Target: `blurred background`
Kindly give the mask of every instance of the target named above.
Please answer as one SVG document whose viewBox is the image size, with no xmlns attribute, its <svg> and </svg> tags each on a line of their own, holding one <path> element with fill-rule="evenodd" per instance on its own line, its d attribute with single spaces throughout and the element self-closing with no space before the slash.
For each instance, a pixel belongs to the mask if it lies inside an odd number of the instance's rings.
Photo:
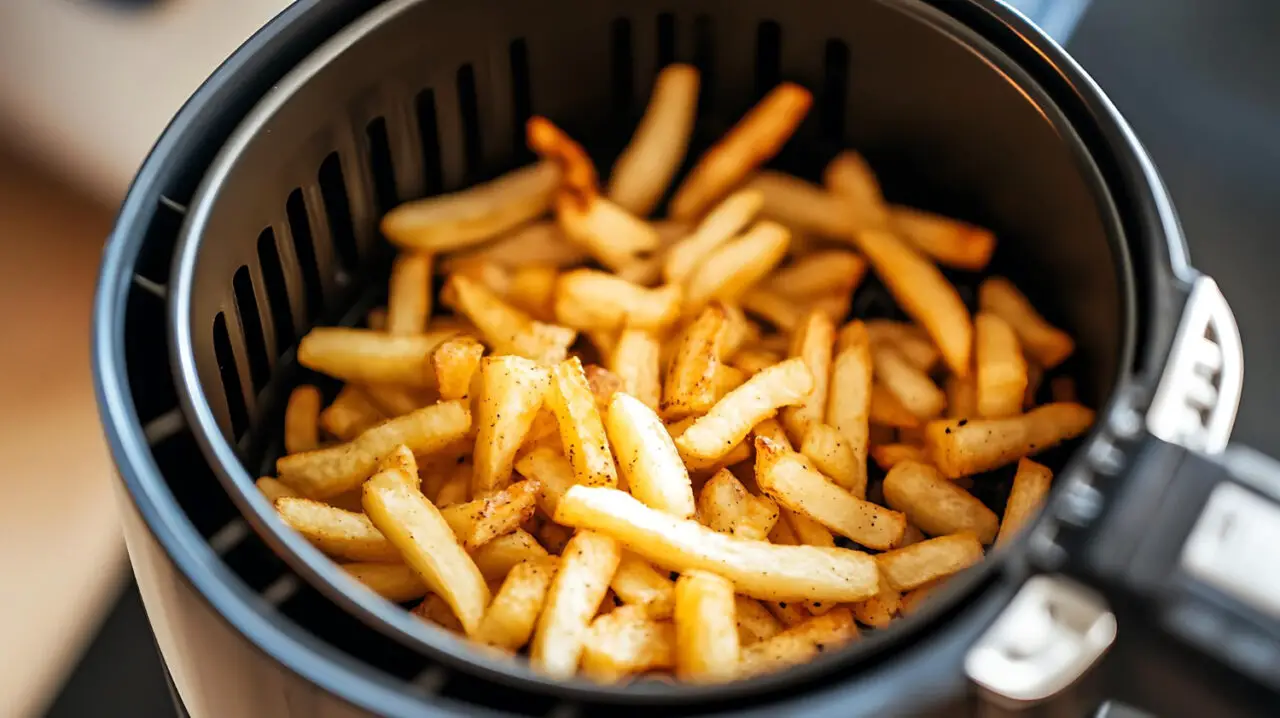
<svg viewBox="0 0 1280 718">
<path fill-rule="evenodd" d="M 114 478 L 98 425 L 88 362 L 89 313 L 100 251 L 132 175 L 173 113 L 214 67 L 289 0 L 0 0 L 0 293 L 10 337 L 0 360 L 0 395 L 4 406 L 0 510 L 0 716 L 174 715 L 160 663 L 129 573 L 114 509 Z M 1273 407 L 1280 404 L 1280 332 L 1275 331 L 1274 308 L 1280 295 L 1273 268 L 1280 264 L 1280 210 L 1274 198 L 1280 172 L 1280 86 L 1273 69 L 1279 66 L 1280 3 L 1265 0 L 1012 0 L 1016 6 L 1064 44 L 1114 100 L 1152 153 L 1176 200 L 1196 266 L 1216 276 L 1238 316 L 1246 349 L 1246 389 L 1235 437 L 1263 449 L 1280 445 Z"/>
</svg>

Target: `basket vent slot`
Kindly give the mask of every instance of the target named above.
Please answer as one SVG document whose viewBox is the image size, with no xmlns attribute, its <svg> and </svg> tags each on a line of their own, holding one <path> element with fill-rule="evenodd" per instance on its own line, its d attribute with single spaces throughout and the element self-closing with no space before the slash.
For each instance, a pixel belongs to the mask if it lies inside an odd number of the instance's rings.
<svg viewBox="0 0 1280 718">
<path fill-rule="evenodd" d="M 155 215 L 148 227 L 142 249 L 139 254 L 135 268 L 137 274 L 161 286 L 168 282 L 175 245 L 175 241 L 185 217 L 185 207 L 162 196 L 157 205 Z"/>
<path fill-rule="evenodd" d="M 841 40 L 831 39 L 826 43 L 823 68 L 823 84 L 820 91 L 819 108 L 819 119 L 823 137 L 831 140 L 840 141 L 844 135 L 850 56 L 848 45 Z"/>
<path fill-rule="evenodd" d="M 335 151 L 329 154 L 322 163 L 318 174 L 318 178 L 333 244 L 340 262 L 346 270 L 351 271 L 358 266 L 359 258 L 350 206 L 345 183 L 343 168 L 339 154 Z"/>
<path fill-rule="evenodd" d="M 373 181 L 375 202 L 378 216 L 383 215 L 397 204 L 398 196 L 386 120 L 381 116 L 370 121 L 366 127 L 366 137 L 368 144 L 370 167 Z"/>
<path fill-rule="evenodd" d="M 525 137 L 525 125 L 533 113 L 532 96 L 532 89 L 527 41 L 523 38 L 517 38 L 509 44 L 509 56 L 511 79 L 513 122 L 512 132 L 513 138 L 512 144 L 520 164 L 525 164 L 534 154 L 528 149 Z"/>
<path fill-rule="evenodd" d="M 286 213 L 295 253 L 301 272 L 305 296 L 305 316 L 308 322 L 314 320 L 322 311 L 324 304 L 323 287 L 316 255 L 311 227 L 303 194 L 301 188 L 295 188 L 290 194 L 286 203 Z"/>
<path fill-rule="evenodd" d="M 474 182 L 484 176 L 481 130 L 475 72 L 473 65 L 469 63 L 461 66 L 456 73 L 456 87 L 458 96 L 459 110 L 463 133 L 463 144 L 467 182 Z"/>
<path fill-rule="evenodd" d="M 166 304 L 163 298 L 136 286 L 129 293 L 127 308 L 127 329 L 130 333 L 130 340 L 124 343 L 125 362 L 131 394 L 140 423 L 145 425 L 178 406 L 178 399 L 170 364 L 165 330 Z"/>
<path fill-rule="evenodd" d="M 270 361 L 265 342 L 261 318 L 248 266 L 241 266 L 233 275 L 233 288 L 240 326 L 245 342 L 246 351 L 249 362 L 250 375 L 253 391 L 255 395 L 262 390 L 270 376 Z"/>
<path fill-rule="evenodd" d="M 294 330 L 286 281 L 274 232 L 269 226 L 259 236 L 257 246 L 257 254 L 273 322 L 276 356 L 281 354 L 292 344 Z"/>
<path fill-rule="evenodd" d="M 443 188 L 443 172 L 435 96 L 432 89 L 424 89 L 415 97 L 415 106 L 417 118 L 417 124 L 422 152 L 423 177 L 425 194 L 429 196 L 441 192 Z"/>
<path fill-rule="evenodd" d="M 250 532 L 204 456 L 191 430 L 185 428 L 153 444 L 151 449 L 158 467 L 169 480 L 167 484 L 177 503 L 183 507 L 184 513 L 202 537 L 212 544 L 215 536 L 223 536 L 212 548 L 226 552 Z M 226 529 L 232 523 L 240 525 L 242 529 Z M 237 532 L 241 536 L 233 541 Z"/>
<path fill-rule="evenodd" d="M 611 24 L 611 39 L 610 43 L 611 55 L 611 84 L 613 109 L 617 115 L 625 115 L 632 105 L 635 81 L 633 63 L 634 59 L 631 22 L 626 18 L 615 18 Z"/>
<path fill-rule="evenodd" d="M 215 355 L 227 403 L 228 414 L 234 440 L 237 441 L 243 436 L 248 424 L 248 414 L 239 375 L 237 368 L 224 313 L 220 311 L 215 318 L 213 326 L 213 340 Z"/>
<path fill-rule="evenodd" d="M 662 13 L 657 16 L 657 57 L 659 69 L 675 61 L 676 57 L 676 35 L 675 18 L 672 13 Z"/>
<path fill-rule="evenodd" d="M 781 81 L 781 29 L 779 24 L 774 21 L 767 20 L 761 22 L 757 29 L 757 42 L 755 60 L 755 86 L 757 97 L 763 97 Z"/>
</svg>

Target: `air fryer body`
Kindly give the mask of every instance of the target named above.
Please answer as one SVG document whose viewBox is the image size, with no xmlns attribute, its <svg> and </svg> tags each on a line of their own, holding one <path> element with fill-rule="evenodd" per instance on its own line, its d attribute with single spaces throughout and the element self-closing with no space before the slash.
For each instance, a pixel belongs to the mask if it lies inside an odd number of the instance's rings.
<svg viewBox="0 0 1280 718">
<path fill-rule="evenodd" d="M 141 170 L 108 246 L 96 311 L 95 360 L 104 421 L 121 476 L 127 543 L 149 616 L 181 701 L 193 716 L 552 715 L 757 713 L 773 715 L 958 715 L 1005 705 L 1078 715 L 1096 705 L 1105 688 L 1096 676 L 1041 694 L 984 684 L 974 650 L 999 637 L 997 618 L 1027 594 L 1028 575 L 1048 571 L 1084 609 L 1097 594 L 1076 584 L 1101 582 L 1089 547 L 1115 514 L 1110 499 L 1157 456 L 1183 445 L 1216 452 L 1225 444 L 1239 391 L 1238 338 L 1219 294 L 1185 264 L 1181 237 L 1164 189 L 1141 148 L 1106 99 L 1058 47 L 1005 7 L 986 1 L 857 0 L 843 3 L 688 0 L 677 4 L 570 2 L 311 0 L 296 3 L 233 55 L 182 109 Z M 280 528 L 250 479 L 270 462 L 283 399 L 296 378 L 291 346 L 308 325 L 350 321 L 376 300 L 384 258 L 375 219 L 398 200 L 459 188 L 528 160 L 520 141 L 524 117 L 546 114 L 586 140 L 604 168 L 626 139 L 658 68 L 673 60 L 693 62 L 704 72 L 703 108 L 695 154 L 778 79 L 796 79 L 815 90 L 816 106 L 780 166 L 810 176 L 839 147 L 863 149 L 892 198 L 992 226 L 1002 239 L 997 269 L 1029 284 L 1032 296 L 1078 337 L 1085 399 L 1100 409 L 1100 426 L 1061 470 L 1051 506 L 1033 534 L 956 580 L 948 600 L 889 631 L 866 637 L 855 655 L 830 656 L 786 675 L 682 697 L 661 686 L 607 694 L 504 671 L 372 596 L 334 590 L 336 570 L 305 542 Z M 1221 350 L 1213 404 L 1191 417 L 1183 410 L 1182 373 L 1204 378 L 1199 364 L 1180 360 L 1197 330 Z M 892 311 L 872 290 L 855 297 L 855 312 Z M 971 303 L 975 277 L 954 276 Z M 1106 628 L 1106 605 L 1089 626 Z"/>
</svg>

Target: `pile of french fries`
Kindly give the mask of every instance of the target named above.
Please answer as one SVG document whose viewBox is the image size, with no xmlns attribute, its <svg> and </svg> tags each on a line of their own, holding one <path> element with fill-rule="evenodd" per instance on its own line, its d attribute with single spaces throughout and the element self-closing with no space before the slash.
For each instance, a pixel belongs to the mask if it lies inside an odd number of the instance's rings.
<svg viewBox="0 0 1280 718">
<path fill-rule="evenodd" d="M 675 190 L 666 219 L 650 218 L 685 156 L 698 95 L 698 73 L 676 64 L 661 71 L 649 110 L 603 191 L 590 157 L 546 118 L 534 117 L 526 129 L 539 163 L 463 192 L 407 203 L 386 215 L 382 231 L 403 250 L 393 266 L 386 307 L 370 313 L 367 328 L 313 328 L 297 349 L 301 364 L 345 383 L 326 408 L 316 386 L 298 386 L 288 404 L 278 476 L 258 481 L 282 520 L 343 566 L 354 579 L 429 622 L 502 652 L 526 653 L 533 668 L 555 678 L 582 675 L 604 683 L 662 674 L 693 682 L 726 682 L 804 662 L 915 611 L 947 578 L 983 559 L 986 548 L 1009 540 L 1035 515 L 1049 489 L 1052 472 L 1027 457 L 1084 433 L 1095 415 L 1076 401 L 1069 377 L 1053 380 L 1051 403 L 1033 406 L 1041 377 L 1073 353 L 1072 338 L 1047 323 L 1008 280 L 991 276 L 982 286 L 973 317 L 938 265 L 983 270 L 995 246 L 990 231 L 884 201 L 870 168 L 852 151 L 833 159 L 820 185 L 761 168 L 789 138 L 810 107 L 810 93 L 790 83 L 776 88 L 702 157 Z M 844 320 L 868 265 L 912 321 Z M 1002 517 L 967 491 L 985 471 L 1019 465 Z M 869 483 L 869 460 L 888 474 Z M 447 276 L 438 297 L 431 291 L 436 272 Z"/>
</svg>

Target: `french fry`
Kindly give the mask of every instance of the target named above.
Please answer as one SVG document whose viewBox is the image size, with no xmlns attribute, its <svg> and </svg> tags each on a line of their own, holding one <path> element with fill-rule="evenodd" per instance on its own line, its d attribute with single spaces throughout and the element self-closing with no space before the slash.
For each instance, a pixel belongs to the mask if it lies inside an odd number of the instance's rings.
<svg viewBox="0 0 1280 718">
<path fill-rule="evenodd" d="M 719 348 L 721 353 L 717 357 L 723 362 L 734 355 L 745 346 L 756 341 L 760 338 L 760 327 L 749 319 L 740 307 L 735 304 L 723 304 L 723 308 L 725 312 L 725 335 Z"/>
<path fill-rule="evenodd" d="M 761 490 L 780 505 L 814 520 L 831 530 L 869 548 L 884 550 L 896 546 L 905 531 L 906 517 L 902 514 L 856 498 L 827 480 L 802 455 L 787 451 L 766 439 L 760 437 L 756 442 L 757 463 L 756 478 Z"/>
<path fill-rule="evenodd" d="M 547 118 L 535 115 L 526 121 L 526 139 L 528 147 L 546 161 L 555 163 L 561 169 L 561 186 L 581 202 L 599 193 L 597 172 L 590 158 L 582 146 L 571 138 Z"/>
<path fill-rule="evenodd" d="M 713 378 L 713 396 L 715 401 L 719 401 L 730 392 L 743 384 L 748 377 L 745 372 L 724 364 L 717 364 Z"/>
<path fill-rule="evenodd" d="M 452 254 L 439 264 L 439 270 L 447 274 L 455 273 L 460 267 L 476 262 L 486 262 L 510 269 L 533 265 L 541 265 L 561 268 L 582 264 L 588 257 L 588 253 L 569 241 L 557 222 L 553 220 L 541 220 L 524 225 L 491 242 L 467 251 Z"/>
<path fill-rule="evenodd" d="M 502 581 L 515 566 L 525 561 L 535 561 L 546 558 L 549 554 L 536 540 L 532 535 L 520 529 L 495 538 L 476 549 L 471 555 L 486 582 Z"/>
<path fill-rule="evenodd" d="M 444 401 L 458 400 L 468 398 L 473 380 L 480 365 L 484 349 L 483 345 L 471 337 L 460 336 L 448 340 L 441 344 L 433 353 L 431 361 L 440 397 Z"/>
<path fill-rule="evenodd" d="M 873 391 L 872 377 L 873 371 L 869 340 L 865 328 L 860 322 L 855 321 L 843 332 L 851 336 L 849 343 L 833 358 L 826 412 L 826 422 L 837 430 L 852 453 L 855 474 L 848 479 L 847 489 L 856 498 L 865 498 L 866 482 L 866 467 L 870 436 L 869 420 Z"/>
<path fill-rule="evenodd" d="M 382 414 L 391 417 L 402 416 L 425 406 L 433 401 L 428 390 L 388 384 L 367 384 L 363 386 L 365 393 Z"/>
<path fill-rule="evenodd" d="M 823 183 L 827 190 L 841 198 L 850 212 L 859 218 L 860 226 L 877 227 L 886 226 L 889 220 L 888 209 L 886 205 L 877 180 L 871 168 L 857 152 L 845 149 L 829 162 L 823 173 Z"/>
<path fill-rule="evenodd" d="M 555 415 L 565 453 L 574 469 L 577 482 L 589 486 L 617 486 L 617 471 L 602 420 L 580 361 L 575 357 L 553 366 L 551 387 L 547 394 L 547 403 Z"/>
<path fill-rule="evenodd" d="M 594 364 L 584 365 L 584 372 L 597 407 L 599 411 L 606 412 L 614 395 L 622 390 L 622 382 L 621 378 L 609 370 Z"/>
<path fill-rule="evenodd" d="M 740 645 L 744 647 L 772 637 L 783 630 L 783 624 L 775 618 L 761 602 L 738 594 L 735 598 L 735 616 Z"/>
<path fill-rule="evenodd" d="M 452 275 L 446 287 L 452 289 L 454 294 L 454 307 L 477 327 L 486 343 L 500 354 L 513 354 L 545 363 L 553 363 L 563 359 L 576 336 L 576 332 L 570 328 L 538 322 L 525 313 L 511 306 L 480 284 L 460 275 Z"/>
<path fill-rule="evenodd" d="M 490 592 L 477 566 L 461 547 L 449 526 L 436 508 L 421 495 L 415 484 L 404 471 L 389 470 L 377 474 L 368 480 L 363 486 L 363 504 L 368 518 L 400 553 L 405 561 L 423 580 L 426 585 L 447 602 L 468 635 L 474 634 L 490 600 Z"/>
<path fill-rule="evenodd" d="M 854 616 L 858 623 L 875 628 L 883 628 L 889 625 L 901 609 L 902 595 L 882 581 L 880 593 L 863 601 L 855 603 L 850 606 Z"/>
<path fill-rule="evenodd" d="M 902 548 L 896 549 L 879 554 L 875 558 L 882 576 L 893 589 L 900 591 L 908 591 L 935 579 L 956 573 L 980 561 L 983 557 L 982 545 L 973 534 L 963 533 L 934 538 Z"/>
<path fill-rule="evenodd" d="M 561 171 L 554 163 L 541 162 L 509 173 L 489 182 L 458 192 L 404 203 L 387 213 L 381 221 L 381 232 L 394 244 L 407 250 L 431 253 L 457 250 L 483 243 L 538 217 L 548 210 L 554 194 L 561 182 Z"/>
<path fill-rule="evenodd" d="M 303 495 L 318 499 L 331 498 L 356 487 L 372 474 L 380 458 L 402 444 L 408 446 L 418 457 L 425 457 L 445 448 L 468 433 L 471 425 L 471 415 L 464 402 L 440 402 L 372 427 L 349 443 L 283 457 L 278 460 L 276 466 L 279 479 Z"/>
<path fill-rule="evenodd" d="M 420 481 L 418 474 L 418 467 L 412 451 L 406 445 L 400 445 L 380 459 L 374 471 L 379 472 L 391 469 L 399 469 L 405 471 L 413 481 Z"/>
<path fill-rule="evenodd" d="M 971 271 L 983 270 L 989 262 L 995 248 L 995 236 L 989 230 L 922 210 L 895 205 L 890 208 L 890 225 L 895 232 L 922 252 L 944 265 Z"/>
<path fill-rule="evenodd" d="M 547 446 L 538 446 L 523 454 L 515 464 L 515 470 L 526 478 L 537 480 L 542 487 L 538 497 L 538 507 L 549 516 L 553 517 L 560 498 L 569 487 L 577 482 L 571 465 L 558 449 Z"/>
<path fill-rule="evenodd" d="M 556 555 L 561 555 L 572 538 L 574 534 L 572 529 L 555 523 L 549 520 L 544 520 L 535 527 L 534 535 L 542 546 L 550 553 Z"/>
<path fill-rule="evenodd" d="M 838 195 L 828 192 L 822 187 L 797 177 L 776 171 L 765 170 L 756 174 L 746 187 L 761 192 L 764 199 L 761 215 L 803 233 L 817 236 L 844 239 L 863 227 L 859 214 L 851 209 L 848 202 Z"/>
<path fill-rule="evenodd" d="M 506 267 L 490 260 L 474 260 L 460 265 L 449 275 L 453 277 L 463 277 L 483 287 L 505 301 L 511 287 L 512 278 L 511 271 Z M 451 284 L 446 284 L 441 291 L 440 297 L 443 303 L 449 306 L 457 305 L 456 290 Z"/>
<path fill-rule="evenodd" d="M 812 95 L 808 90 L 791 83 L 782 83 L 773 89 L 710 149 L 705 153 L 678 188 L 670 203 L 670 215 L 677 219 L 691 219 L 699 216 L 730 189 L 736 186 L 756 168 L 773 157 L 782 147 L 807 113 L 812 103 Z"/>
<path fill-rule="evenodd" d="M 557 283 L 559 278 L 559 271 L 557 267 L 547 264 L 529 264 L 514 269 L 506 296 L 506 300 L 539 321 L 548 322 L 555 321 L 554 306 Z"/>
<path fill-rule="evenodd" d="M 819 251 L 807 255 L 778 270 L 764 284 L 769 291 L 793 299 L 805 299 L 830 294 L 851 294 L 861 282 L 867 269 L 866 261 L 855 253 L 845 250 L 834 249 Z"/>
<path fill-rule="evenodd" d="M 888 473 L 883 484 L 884 498 L 889 506 L 906 514 L 908 521 L 928 535 L 936 536 L 967 532 L 976 535 L 983 544 L 994 542 L 999 526 L 998 517 L 978 499 L 966 491 L 943 478 L 931 465 L 910 461 L 897 463 Z"/>
<path fill-rule="evenodd" d="M 872 385 L 869 412 L 869 418 L 872 423 L 900 429 L 913 429 L 921 426 L 921 419 L 904 405 L 893 392 L 877 381 Z"/>
<path fill-rule="evenodd" d="M 682 573 L 675 586 L 676 666 L 677 676 L 683 680 L 698 682 L 718 682 L 732 679 L 736 673 L 740 652 L 733 583 L 713 573 L 693 570 Z"/>
<path fill-rule="evenodd" d="M 386 332 L 393 335 L 412 335 L 425 333 L 432 306 L 432 255 L 420 253 L 403 253 L 397 257 L 393 263 L 389 281 L 386 324 Z"/>
<path fill-rule="evenodd" d="M 982 311 L 994 314 L 1005 320 L 1017 335 L 1020 343 L 1027 356 L 1033 359 L 1045 369 L 1053 369 L 1074 351 L 1074 342 L 1069 335 L 1048 323 L 1035 309 L 1022 293 L 1008 279 L 992 276 L 983 281 L 979 288 L 979 306 Z"/>
<path fill-rule="evenodd" d="M 890 233 L 866 229 L 855 234 L 856 242 L 899 305 L 928 332 L 952 372 L 960 376 L 968 376 L 972 341 L 972 326 L 968 311 L 959 295 L 937 268 L 919 253 Z"/>
<path fill-rule="evenodd" d="M 582 248 L 612 271 L 619 271 L 641 258 L 644 254 L 657 250 L 660 245 L 660 237 L 652 226 L 602 197 L 594 197 L 582 203 L 566 194 L 556 200 L 556 213 L 561 228 L 570 241 Z"/>
<path fill-rule="evenodd" d="M 712 252 L 694 269 L 684 287 L 686 307 L 694 311 L 699 310 L 712 300 L 734 301 L 745 293 L 784 258 L 790 233 L 784 226 L 762 220 L 740 236 L 727 242 Z"/>
<path fill-rule="evenodd" d="M 884 343 L 890 344 L 912 365 L 925 372 L 930 372 L 941 355 L 927 333 L 917 325 L 889 320 L 878 319 L 866 321 L 867 332 L 873 344 Z"/>
<path fill-rule="evenodd" d="M 471 488 L 471 494 L 478 497 L 509 485 L 516 454 L 527 435 L 538 411 L 542 406 L 550 386 L 550 372 L 533 361 L 516 356 L 499 356 L 483 359 L 480 371 L 480 395 L 476 410 L 476 422 L 478 429 L 473 457 L 474 469 Z"/>
<path fill-rule="evenodd" d="M 769 638 L 744 647 L 741 651 L 738 667 L 739 676 L 743 678 L 775 671 L 809 661 L 826 650 L 839 648 L 857 639 L 859 634 L 852 614 L 848 608 L 839 607 L 822 615 L 812 617 Z"/>
<path fill-rule="evenodd" d="M 674 666 L 676 651 L 676 629 L 670 621 L 657 621 L 630 606 L 623 606 L 596 618 L 585 632 L 581 662 L 583 674 L 599 682 L 617 682 L 630 675 Z"/>
<path fill-rule="evenodd" d="M 667 573 L 659 571 L 646 561 L 633 553 L 624 551 L 617 568 L 610 582 L 610 587 L 619 599 L 629 606 L 635 606 L 643 610 L 644 614 L 655 620 L 670 618 L 674 609 L 674 583 Z"/>
<path fill-rule="evenodd" d="M 535 668 L 550 676 L 567 677 L 575 673 L 582 655 L 588 627 L 602 600 L 620 560 L 621 549 L 614 539 L 596 532 L 579 530 L 564 549 L 558 571 L 551 584 L 533 639 L 530 660 Z"/>
<path fill-rule="evenodd" d="M 714 381 L 720 348 L 725 337 L 726 315 L 721 303 L 713 303 L 703 310 L 676 343 L 677 347 L 667 372 L 660 409 L 665 419 L 671 420 L 706 411 L 715 404 Z"/>
<path fill-rule="evenodd" d="M 756 437 L 764 437 L 785 448 L 791 451 L 792 445 L 789 436 L 783 426 L 776 419 L 770 418 L 762 421 L 752 428 L 750 434 L 753 444 Z"/>
<path fill-rule="evenodd" d="M 555 303 L 555 317 L 560 324 L 581 330 L 619 330 L 625 324 L 635 328 L 661 332 L 679 317 L 682 293 L 678 286 L 668 285 L 654 290 L 633 284 L 608 273 L 589 269 L 578 269 L 563 273 L 557 283 Z"/>
<path fill-rule="evenodd" d="M 852 294 L 834 293 L 809 299 L 809 305 L 812 311 L 819 312 L 827 316 L 834 323 L 839 323 L 847 320 L 852 306 Z"/>
<path fill-rule="evenodd" d="M 607 434 L 632 495 L 650 507 L 670 513 L 680 518 L 687 518 L 695 515 L 696 507 L 689 476 L 674 442 L 656 414 L 639 400 L 624 393 L 613 395 L 607 415 Z"/>
<path fill-rule="evenodd" d="M 907 529 L 904 533 L 904 536 L 898 547 L 900 548 L 914 544 L 926 540 L 925 535 L 917 527 L 912 524 L 908 523 Z"/>
<path fill-rule="evenodd" d="M 494 596 L 473 637 L 476 641 L 514 652 L 528 643 L 544 603 L 559 561 L 552 556 L 538 560 L 527 560 L 512 567 Z"/>
<path fill-rule="evenodd" d="M 701 522 L 718 532 L 755 540 L 765 540 L 779 519 L 778 506 L 772 500 L 751 495 L 737 478 L 727 469 L 720 469 L 702 487 L 698 497 L 698 515 Z"/>
<path fill-rule="evenodd" d="M 977 409 L 977 394 L 975 377 L 967 377 L 963 378 L 950 375 L 946 381 L 947 404 L 946 417 L 960 419 L 978 416 Z"/>
<path fill-rule="evenodd" d="M 763 319 L 779 329 L 789 333 L 796 329 L 804 316 L 804 311 L 798 302 L 768 288 L 757 286 L 744 293 L 739 299 L 741 306 L 747 311 Z"/>
<path fill-rule="evenodd" d="M 431 355 L 438 346 L 453 335 L 449 332 L 396 336 L 371 330 L 341 327 L 315 327 L 300 342 L 297 352 L 298 361 L 305 367 L 342 380 L 359 384 L 386 384 L 410 387 L 434 388 L 435 378 L 430 363 Z"/>
<path fill-rule="evenodd" d="M 284 419 L 284 444 L 286 453 L 296 453 L 314 450 L 320 446 L 319 433 L 319 421 L 322 399 L 319 388 L 311 385 L 300 385 L 291 391 L 287 404 Z"/>
<path fill-rule="evenodd" d="M 652 213 L 675 175 L 685 155 L 695 120 L 699 87 L 699 73 L 695 67 L 684 64 L 671 64 L 662 69 L 656 78 L 647 109 L 630 142 L 613 166 L 608 187 L 608 196 L 620 206 L 642 218 Z"/>
<path fill-rule="evenodd" d="M 700 569 L 716 573 L 732 581 L 739 593 L 764 600 L 810 600 L 857 601 L 876 593 L 876 574 L 873 558 L 855 551 L 801 546 L 779 546 L 720 534 L 692 520 L 684 520 L 649 508 L 624 492 L 598 487 L 573 486 L 562 498 L 555 517 L 556 523 L 611 535 L 629 549 L 661 568 L 678 571 Z"/>
<path fill-rule="evenodd" d="M 744 349 L 734 354 L 730 362 L 731 365 L 749 375 L 753 375 L 781 361 L 781 355 L 762 349 Z"/>
<path fill-rule="evenodd" d="M 974 376 L 976 391 L 978 415 L 985 418 L 997 418 L 1015 415 L 1021 412 L 1028 383 L 1028 365 L 1022 355 L 1017 338 L 1009 324 L 994 314 L 979 312 L 974 319 L 975 335 L 975 356 L 976 370 Z"/>
<path fill-rule="evenodd" d="M 818 312 L 812 312 L 805 318 L 792 337 L 790 356 L 803 360 L 813 378 L 813 388 L 799 405 L 782 411 L 783 424 L 796 442 L 801 441 L 810 425 L 824 422 L 835 335 L 835 323 L 828 317 Z"/>
<path fill-rule="evenodd" d="M 822 474 L 857 498 L 865 498 L 866 478 L 865 460 L 860 468 L 857 459 L 848 443 L 840 432 L 832 426 L 820 422 L 809 425 L 800 446 L 800 451 Z"/>
<path fill-rule="evenodd" d="M 1078 397 L 1077 390 L 1075 381 L 1072 377 L 1063 375 L 1055 377 L 1050 381 L 1050 394 L 1053 402 L 1057 403 L 1078 402 Z"/>
<path fill-rule="evenodd" d="M 922 419 L 929 419 L 939 416 L 945 407 L 947 397 L 933 382 L 929 376 L 906 360 L 894 347 L 882 343 L 872 345 L 874 375 L 878 383 L 883 386 L 912 414 Z"/>
<path fill-rule="evenodd" d="M 657 410 L 660 404 L 662 386 L 660 362 L 661 344 L 652 333 L 629 327 L 623 330 L 614 349 L 609 358 L 608 366 L 622 381 L 622 391 L 633 396 L 652 409 Z"/>
<path fill-rule="evenodd" d="M 909 461 L 927 463 L 929 459 L 926 452 L 922 447 L 910 444 L 896 443 L 877 446 L 870 449 L 873 458 L 881 469 L 887 471 L 899 463 Z"/>
<path fill-rule="evenodd" d="M 400 553 L 363 514 L 344 510 L 308 498 L 283 497 L 276 500 L 275 505 L 278 514 L 285 523 L 326 554 L 337 559 L 360 562 L 401 563 Z"/>
<path fill-rule="evenodd" d="M 412 610 L 411 614 L 425 621 L 436 625 L 449 631 L 460 634 L 464 633 L 463 625 L 454 614 L 452 609 L 446 601 L 437 594 L 429 594 L 429 595 Z"/>
<path fill-rule="evenodd" d="M 320 413 L 319 422 L 322 429 L 327 433 L 343 441 L 350 441 L 386 418 L 377 407 L 373 405 L 367 394 L 356 385 L 347 384 L 339 393 L 332 403 Z"/>
<path fill-rule="evenodd" d="M 341 566 L 347 573 L 374 592 L 392 602 L 401 603 L 421 598 L 427 593 L 427 587 L 413 570 L 404 564 L 382 563 L 349 563 Z"/>
<path fill-rule="evenodd" d="M 934 595 L 943 584 L 943 579 L 928 582 L 902 595 L 900 611 L 905 617 L 916 614 L 930 597 Z"/>
<path fill-rule="evenodd" d="M 301 497 L 298 493 L 273 477 L 261 477 L 254 483 L 258 489 L 273 505 L 277 499 L 285 497 Z"/>
<path fill-rule="evenodd" d="M 832 533 L 824 525 L 804 514 L 780 505 L 779 510 L 782 519 L 789 525 L 796 540 L 796 545 L 801 545 L 825 547 L 835 547 L 835 539 Z"/>
<path fill-rule="evenodd" d="M 683 284 L 700 264 L 713 252 L 735 237 L 752 222 L 762 206 L 763 198 L 758 192 L 751 190 L 739 190 L 716 205 L 698 224 L 692 233 L 672 245 L 664 257 L 662 272 L 667 282 L 673 284 Z"/>
<path fill-rule="evenodd" d="M 772 416 L 782 407 L 799 404 L 813 388 L 813 377 L 801 359 L 790 359 L 758 373 L 714 405 L 706 414 L 699 418 L 675 440 L 682 456 L 698 460 L 714 460 L 722 458 L 737 444 L 744 439 L 755 425 Z"/>
<path fill-rule="evenodd" d="M 513 531 L 533 515 L 541 487 L 537 479 L 527 479 L 468 502 L 453 504 L 438 511 L 450 527 L 460 543 L 468 550 L 473 550 L 497 537 Z"/>
<path fill-rule="evenodd" d="M 1074 403 L 1050 403 L 1022 415 L 998 419 L 956 420 L 941 420 L 930 422 L 925 426 L 925 447 L 933 463 L 946 478 L 954 479 L 983 472 L 1014 462 L 1020 458 L 1038 453 L 1084 433 L 1093 423 L 1094 411 Z"/>
<path fill-rule="evenodd" d="M 470 497 L 470 487 L 474 470 L 470 462 L 454 465 L 447 478 L 441 484 L 432 501 L 440 509 L 467 502 Z"/>
<path fill-rule="evenodd" d="M 1000 525 L 996 545 L 1001 545 L 1011 540 L 1034 518 L 1043 504 L 1048 493 L 1053 475 L 1049 468 L 1024 457 L 1019 462 Z"/>
</svg>

